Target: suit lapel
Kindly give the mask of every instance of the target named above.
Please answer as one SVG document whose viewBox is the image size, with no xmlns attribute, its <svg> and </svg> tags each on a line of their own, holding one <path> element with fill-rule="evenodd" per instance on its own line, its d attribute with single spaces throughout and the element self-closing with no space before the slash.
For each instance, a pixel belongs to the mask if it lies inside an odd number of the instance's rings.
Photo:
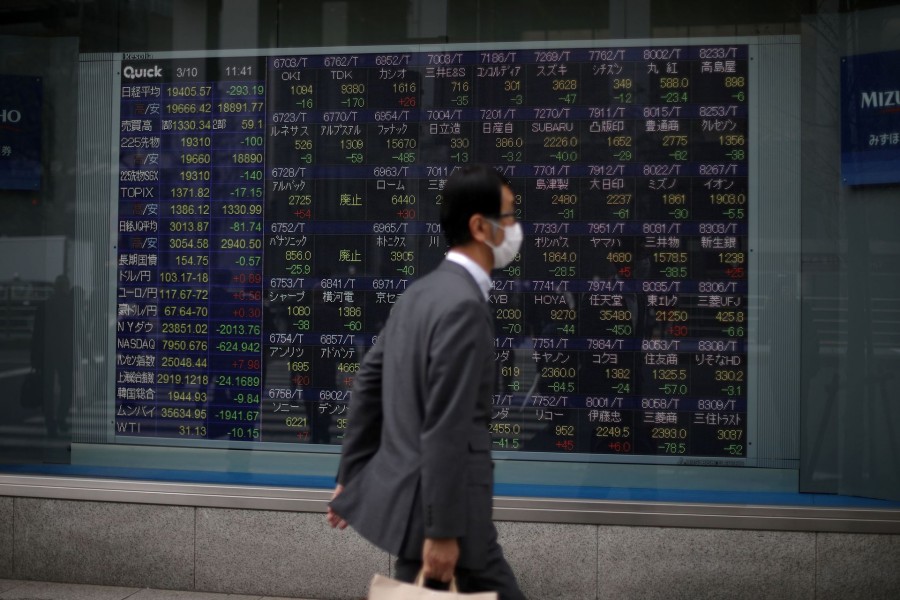
<svg viewBox="0 0 900 600">
<path fill-rule="evenodd" d="M 483 301 L 484 297 L 482 291 L 470 273 L 463 266 L 448 260 L 444 260 L 437 268 L 437 271 L 451 273 L 456 275 L 466 282 L 464 283 L 474 296 Z M 487 309 L 487 302 L 484 302 L 486 311 Z"/>
</svg>

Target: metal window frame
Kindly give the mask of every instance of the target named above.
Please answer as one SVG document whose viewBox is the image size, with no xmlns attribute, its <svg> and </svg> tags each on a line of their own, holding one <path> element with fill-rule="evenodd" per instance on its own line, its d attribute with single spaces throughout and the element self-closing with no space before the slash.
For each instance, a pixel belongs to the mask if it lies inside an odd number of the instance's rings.
<svg viewBox="0 0 900 600">
<path fill-rule="evenodd" d="M 780 505 L 716 504 L 529 498 L 497 496 L 494 500 L 494 519 L 502 521 L 655 527 L 708 528 L 882 534 L 900 534 L 900 510 L 877 508 L 798 507 Z M 0 475 L 0 496 L 217 508 L 324 513 L 332 491 L 318 489 L 176 483 L 28 475 Z"/>
</svg>

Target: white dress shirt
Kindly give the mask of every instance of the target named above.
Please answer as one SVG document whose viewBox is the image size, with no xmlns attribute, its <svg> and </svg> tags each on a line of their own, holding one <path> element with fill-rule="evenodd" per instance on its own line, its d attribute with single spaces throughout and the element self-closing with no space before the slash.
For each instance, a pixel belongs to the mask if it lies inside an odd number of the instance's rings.
<svg viewBox="0 0 900 600">
<path fill-rule="evenodd" d="M 489 301 L 489 294 L 492 284 L 490 276 L 473 260 L 467 256 L 457 251 L 451 250 L 446 254 L 446 259 L 460 265 L 465 268 L 474 279 L 484 296 L 486 301 Z"/>
</svg>

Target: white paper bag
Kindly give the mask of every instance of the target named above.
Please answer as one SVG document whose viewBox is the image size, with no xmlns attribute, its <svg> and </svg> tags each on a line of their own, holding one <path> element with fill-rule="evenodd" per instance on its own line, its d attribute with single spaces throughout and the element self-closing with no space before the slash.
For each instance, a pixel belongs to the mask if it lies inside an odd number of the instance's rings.
<svg viewBox="0 0 900 600">
<path fill-rule="evenodd" d="M 426 588 L 419 577 L 416 584 L 412 584 L 398 581 L 379 574 L 375 574 L 370 584 L 368 600 L 452 600 L 456 599 L 471 600 L 498 600 L 497 592 L 485 592 L 466 594 L 455 591 L 455 585 L 451 584 L 451 591 L 443 591 Z"/>
</svg>

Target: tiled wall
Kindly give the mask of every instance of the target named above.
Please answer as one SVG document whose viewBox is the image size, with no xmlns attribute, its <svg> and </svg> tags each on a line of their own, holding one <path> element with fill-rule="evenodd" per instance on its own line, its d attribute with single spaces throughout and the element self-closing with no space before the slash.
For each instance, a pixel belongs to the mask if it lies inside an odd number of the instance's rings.
<svg viewBox="0 0 900 600">
<path fill-rule="evenodd" d="M 194 589 L 195 510 L 187 507 L 52 500 L 48 499 L 14 498 L 14 577 L 19 579 L 178 589 Z"/>
<path fill-rule="evenodd" d="M 322 514 L 0 497 L 0 578 L 13 578 L 265 595 L 328 598 L 358 598 L 364 596 L 369 577 L 375 572 L 390 573 L 390 557 L 366 543 L 351 531 L 333 531 L 326 525 Z M 725 598 L 802 600 L 900 598 L 900 536 L 582 525 L 503 522 L 498 524 L 501 542 L 527 596 L 532 600 Z"/>
<path fill-rule="evenodd" d="M 8 578 L 12 577 L 13 571 L 13 506 L 14 501 L 12 498 L 0 496 L 0 578 Z"/>
</svg>

